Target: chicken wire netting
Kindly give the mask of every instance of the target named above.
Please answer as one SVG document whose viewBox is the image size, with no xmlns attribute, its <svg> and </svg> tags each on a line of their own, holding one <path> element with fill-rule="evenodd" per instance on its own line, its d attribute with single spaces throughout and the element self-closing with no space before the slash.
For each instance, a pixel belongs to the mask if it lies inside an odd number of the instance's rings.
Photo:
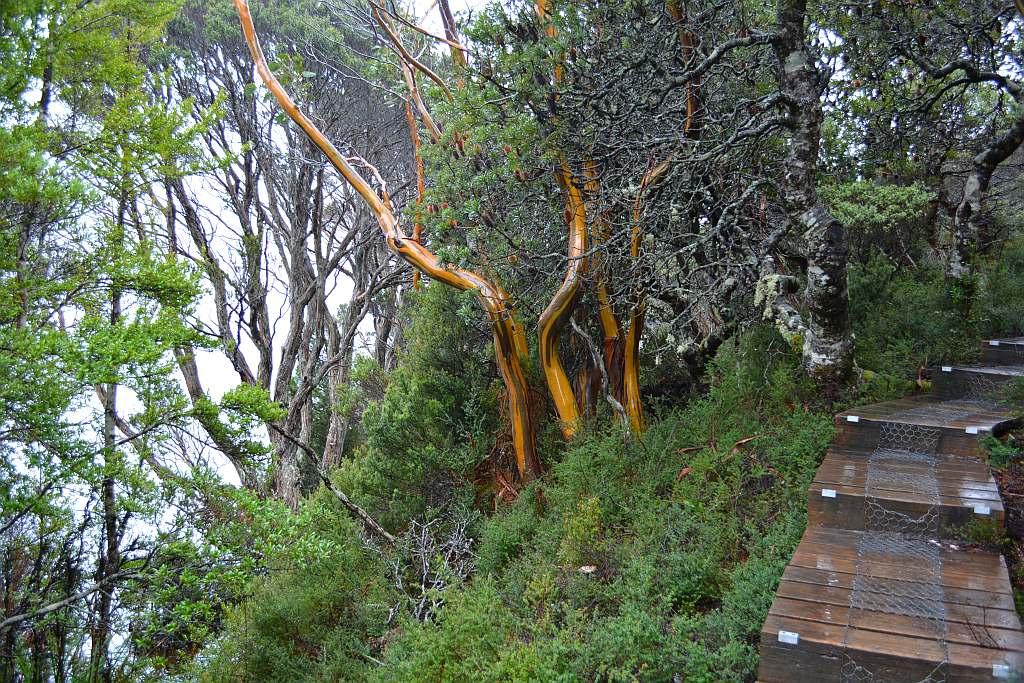
<svg viewBox="0 0 1024 683">
<path fill-rule="evenodd" d="M 1012 342 L 1000 344 L 1000 348 L 1004 349 L 1010 352 L 1011 356 L 1015 359 L 1018 364 L 1024 364 L 1024 343 L 1020 342 Z"/>
<path fill-rule="evenodd" d="M 934 455 L 937 449 L 941 434 L 939 429 L 920 425 L 891 421 L 882 423 L 879 428 L 879 441 L 875 454 L 880 450 L 898 452 L 914 457 L 920 462 L 934 465 Z M 924 408 L 932 408 L 930 405 Z"/>
<path fill-rule="evenodd" d="M 887 669 L 859 659 L 849 645 L 850 627 L 877 630 L 896 619 L 902 631 L 933 642 L 938 661 L 914 683 L 944 683 L 947 678 L 946 616 L 941 577 L 941 547 L 938 542 L 940 497 L 936 466 L 936 454 L 941 434 L 938 428 L 889 421 L 881 424 L 878 445 L 868 458 L 865 486 L 866 501 L 864 531 L 857 544 L 854 577 L 850 595 L 848 625 L 844 638 L 845 655 L 841 673 L 842 683 L 897 683 Z M 950 413 L 967 412 L 943 407 L 923 406 L 909 411 L 903 417 L 949 417 Z M 895 491 L 914 494 L 915 504 L 899 500 L 891 494 Z"/>
<path fill-rule="evenodd" d="M 889 422 L 883 424 L 883 428 L 888 424 L 890 431 L 889 438 L 893 439 L 892 443 L 897 447 L 906 449 L 909 445 L 899 439 L 899 432 L 901 428 L 920 427 L 934 432 L 937 428 L 918 425 L 905 424 L 904 421 L 911 422 L 929 422 L 941 424 L 946 424 L 951 421 L 962 419 L 977 411 L 977 407 L 968 402 L 955 400 L 929 403 L 894 413 L 888 416 Z M 936 439 L 938 434 L 936 430 Z"/>
</svg>

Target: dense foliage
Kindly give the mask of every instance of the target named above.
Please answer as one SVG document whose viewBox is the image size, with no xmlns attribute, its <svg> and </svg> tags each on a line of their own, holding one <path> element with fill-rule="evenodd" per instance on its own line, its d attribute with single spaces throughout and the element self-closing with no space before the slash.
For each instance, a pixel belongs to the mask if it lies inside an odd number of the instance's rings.
<svg viewBox="0 0 1024 683">
<path fill-rule="evenodd" d="M 1008 2 L 934 0 L 878 3 L 494 1 L 456 18 L 440 0 L 441 29 L 416 30 L 415 9 L 350 0 L 251 0 L 253 23 L 279 81 L 369 188 L 344 180 L 262 85 L 231 0 L 17 0 L 0 3 L 0 659 L 0 681 L 754 681 L 760 627 L 783 568 L 804 528 L 806 488 L 832 436 L 836 409 L 927 390 L 934 365 L 973 360 L 982 338 L 1024 335 L 1024 220 L 1017 149 L 1023 139 L 1020 20 Z M 1008 477 L 1024 470 L 1015 443 L 988 443 Z M 520 463 L 522 436 L 536 449 L 537 468 Z M 424 253 L 437 257 L 438 271 L 412 276 Z"/>
<path fill-rule="evenodd" d="M 544 483 L 523 490 L 516 501 L 488 517 L 468 513 L 464 499 L 430 511 L 438 535 L 448 534 L 461 518 L 470 517 L 475 573 L 467 584 L 451 583 L 431 597 L 439 606 L 427 622 L 387 612 L 385 575 L 370 579 L 348 562 L 381 563 L 381 558 L 360 548 L 348 529 L 337 535 L 322 529 L 339 550 L 307 565 L 297 553 L 289 557 L 293 567 L 260 582 L 253 596 L 231 615 L 225 648 L 215 661 L 217 676 L 240 680 L 329 680 L 361 656 L 363 669 L 350 677 L 386 680 L 635 680 L 667 680 L 676 671 L 695 681 L 746 680 L 754 673 L 757 634 L 782 569 L 803 529 L 805 489 L 832 434 L 831 415 L 812 409 L 813 393 L 800 369 L 797 357 L 771 329 L 759 328 L 722 351 L 709 370 L 715 384 L 706 397 L 659 417 L 641 443 L 618 428 L 600 427 L 556 456 Z M 395 485 L 386 502 L 420 501 L 419 487 Z M 373 618 L 340 618 L 326 625 L 319 619 L 336 604 Z M 323 500 L 308 501 L 302 516 L 323 514 Z M 402 365 L 398 372 L 430 374 L 429 367 Z M 337 638 L 355 638 L 359 645 L 338 646 Z M 399 552 L 388 561 L 411 562 Z M 360 583 L 362 595 L 346 593 Z"/>
</svg>

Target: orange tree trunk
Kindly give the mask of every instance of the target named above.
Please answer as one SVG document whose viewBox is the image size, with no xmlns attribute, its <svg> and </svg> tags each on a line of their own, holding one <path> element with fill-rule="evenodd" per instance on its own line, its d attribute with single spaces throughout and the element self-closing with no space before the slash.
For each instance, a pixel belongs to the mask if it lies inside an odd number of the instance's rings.
<svg viewBox="0 0 1024 683">
<path fill-rule="evenodd" d="M 566 219 L 569 233 L 567 254 L 569 262 L 564 281 L 538 320 L 540 359 L 547 383 L 560 421 L 563 434 L 566 438 L 571 438 L 578 427 L 580 417 L 579 408 L 572 386 L 561 363 L 558 351 L 558 345 L 561 334 L 568 323 L 579 297 L 582 275 L 585 269 L 585 254 L 587 246 L 587 230 L 585 210 L 581 193 L 566 163 L 562 161 L 561 180 L 565 187 L 566 197 Z"/>
<path fill-rule="evenodd" d="M 520 474 L 525 481 L 534 478 L 541 472 L 535 444 L 535 431 L 530 412 L 528 386 L 519 360 L 522 332 L 515 324 L 508 296 L 500 287 L 474 272 L 444 265 L 425 247 L 404 234 L 389 202 L 382 200 L 365 179 L 351 166 L 326 137 L 300 110 L 269 69 L 257 38 L 246 0 L 234 0 L 245 38 L 259 75 L 284 111 L 311 139 L 374 213 L 390 250 L 429 278 L 464 291 L 474 291 L 486 312 L 492 327 L 498 369 L 506 386 L 512 423 L 514 447 Z"/>
</svg>

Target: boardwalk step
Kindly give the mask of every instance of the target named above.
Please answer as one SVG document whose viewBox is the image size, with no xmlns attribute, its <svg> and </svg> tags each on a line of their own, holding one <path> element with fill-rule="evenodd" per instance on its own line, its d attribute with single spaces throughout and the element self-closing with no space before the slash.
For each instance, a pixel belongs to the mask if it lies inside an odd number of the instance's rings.
<svg viewBox="0 0 1024 683">
<path fill-rule="evenodd" d="M 961 528 L 976 519 L 994 520 L 1001 525 L 1005 516 L 997 485 L 987 468 L 978 460 L 944 454 L 924 456 L 896 454 L 892 457 L 868 451 L 832 449 L 828 452 L 809 490 L 809 525 L 860 530 L 870 527 L 878 528 L 888 513 L 916 520 L 934 521 L 935 537 L 956 537 Z"/>
<path fill-rule="evenodd" d="M 1000 434 L 1014 424 L 1014 416 L 1007 407 L 972 401 L 946 401 L 924 395 L 855 408 L 836 415 L 837 434 L 833 444 L 840 447 L 873 450 L 880 446 L 897 446 L 909 449 L 976 457 L 983 457 L 978 438 L 989 433 Z"/>
<path fill-rule="evenodd" d="M 922 542 L 935 562 L 932 568 L 921 558 L 911 561 L 920 551 L 913 542 L 909 548 L 896 543 L 890 548 L 877 548 L 872 533 L 809 528 L 783 578 L 762 631 L 762 660 L 760 681 L 841 680 L 843 667 L 860 669 L 877 678 L 866 680 L 922 681 L 939 666 L 949 675 L 945 680 L 992 681 L 994 672 L 1024 669 L 1024 639 L 1010 593 L 1008 576 L 1001 555 L 960 551 L 949 544 Z M 885 611 L 876 609 L 879 598 L 892 601 Z"/>
<path fill-rule="evenodd" d="M 896 622 L 880 617 L 873 621 L 869 615 L 859 626 L 838 625 L 816 620 L 817 613 L 808 609 L 807 617 L 798 619 L 772 614 L 767 619 L 762 630 L 761 666 L 758 678 L 767 683 L 790 683 L 796 681 L 899 681 L 988 682 L 1003 679 L 1014 680 L 1024 665 L 1024 653 L 950 641 L 943 643 L 932 638 L 898 633 Z M 799 634 L 796 645 L 780 642 L 777 634 L 781 631 Z"/>
<path fill-rule="evenodd" d="M 1019 378 L 1024 378 L 1024 365 L 1002 365 L 1000 366 L 943 366 L 937 369 L 933 375 L 933 396 L 943 400 L 964 399 L 986 401 L 999 401 L 1007 384 Z"/>
<path fill-rule="evenodd" d="M 1008 365 L 1024 365 L 1024 337 L 985 341 L 982 345 L 981 358 L 982 364 L 995 366 Z"/>
</svg>

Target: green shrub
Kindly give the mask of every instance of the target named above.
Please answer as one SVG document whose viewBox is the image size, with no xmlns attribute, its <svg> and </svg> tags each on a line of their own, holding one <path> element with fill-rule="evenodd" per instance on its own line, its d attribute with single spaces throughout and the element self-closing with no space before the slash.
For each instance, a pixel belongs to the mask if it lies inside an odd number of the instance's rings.
<svg viewBox="0 0 1024 683">
<path fill-rule="evenodd" d="M 935 195 L 921 184 L 899 185 L 863 180 L 822 187 L 822 196 L 833 214 L 848 230 L 852 258 L 859 263 L 867 262 L 873 255 L 881 253 L 896 262 L 920 262 L 927 248 L 929 210 Z"/>
<path fill-rule="evenodd" d="M 806 489 L 833 431 L 830 413 L 813 411 L 813 390 L 803 378 L 798 358 L 772 330 L 758 327 L 724 347 L 710 369 L 715 383 L 708 395 L 654 421 L 641 443 L 619 427 L 595 425 L 566 448 L 542 480 L 524 491 L 516 502 L 482 522 L 477 576 L 441 609 L 433 623 L 408 623 L 372 676 L 379 681 L 665 681 L 677 674 L 687 681 L 749 681 L 757 667 L 756 639 L 782 571 L 803 530 Z"/>
<path fill-rule="evenodd" d="M 1006 467 L 1014 462 L 1019 460 L 1024 453 L 1021 449 L 1021 445 L 1012 435 L 1005 441 L 999 439 L 989 434 L 982 438 L 981 444 L 987 455 L 989 464 L 993 467 L 1001 468 Z"/>
<path fill-rule="evenodd" d="M 354 459 L 343 463 L 337 474 L 340 485 L 390 529 L 400 529 L 411 519 L 424 517 L 430 509 L 440 509 L 453 504 L 465 505 L 472 500 L 473 490 L 467 484 L 475 466 L 487 456 L 500 429 L 498 417 L 499 380 L 487 374 L 493 369 L 488 341 L 489 335 L 473 328 L 466 315 L 467 295 L 439 285 L 427 287 L 415 299 L 407 347 L 394 371 L 388 377 L 383 399 L 368 406 L 363 417 L 366 443 L 359 448 Z"/>
<path fill-rule="evenodd" d="M 957 536 L 965 543 L 982 548 L 991 552 L 1000 553 L 1006 550 L 1010 541 L 1006 534 L 1005 528 L 1000 520 L 988 518 L 989 519 L 972 519 L 956 530 Z"/>
<path fill-rule="evenodd" d="M 1024 236 L 1018 236 L 1006 244 L 1000 252 L 990 257 L 983 265 L 975 312 L 978 322 L 980 334 L 984 337 L 1008 337 L 1021 335 L 1024 331 L 1024 296 L 1022 296 L 1022 283 L 1024 283 Z"/>
<path fill-rule="evenodd" d="M 283 519 L 272 543 L 276 548 L 267 559 L 265 575 L 252 586 L 252 596 L 231 610 L 223 637 L 214 649 L 201 678 L 208 681 L 272 682 L 291 683 L 360 680 L 373 651 L 372 644 L 385 633 L 388 611 L 396 599 L 386 581 L 386 567 L 380 557 L 359 543 L 360 528 L 339 505 L 322 491 L 306 502 L 300 512 Z"/>
<path fill-rule="evenodd" d="M 371 680 L 386 681 L 426 681 L 459 683 L 465 681 L 561 681 L 558 672 L 550 666 L 550 658 L 543 656 L 544 644 L 523 642 L 518 639 L 518 622 L 503 605 L 501 596 L 492 580 L 482 579 L 474 583 L 473 589 L 455 595 L 441 611 L 433 623 L 408 623 L 401 638 L 388 650 L 385 665 L 371 674 Z"/>
<path fill-rule="evenodd" d="M 936 266 L 913 270 L 898 268 L 885 256 L 877 254 L 865 262 L 851 264 L 849 277 L 851 322 L 855 336 L 857 364 L 866 372 L 862 396 L 866 400 L 883 400 L 904 395 L 913 389 L 913 381 L 919 368 L 940 363 L 976 362 L 981 339 L 1024 334 L 1024 297 L 1020 296 L 1024 273 L 1024 237 L 1006 243 L 1003 249 L 980 263 L 976 296 L 969 306 L 950 291 L 942 270 Z"/>
<path fill-rule="evenodd" d="M 979 338 L 976 331 L 964 320 L 962 310 L 947 297 L 943 272 L 937 268 L 909 271 L 897 269 L 886 257 L 876 256 L 865 265 L 852 267 L 850 273 L 851 320 L 856 339 L 857 362 L 861 368 L 905 380 L 915 377 L 919 367 L 943 361 L 950 362 L 966 361 L 976 356 Z"/>
</svg>

